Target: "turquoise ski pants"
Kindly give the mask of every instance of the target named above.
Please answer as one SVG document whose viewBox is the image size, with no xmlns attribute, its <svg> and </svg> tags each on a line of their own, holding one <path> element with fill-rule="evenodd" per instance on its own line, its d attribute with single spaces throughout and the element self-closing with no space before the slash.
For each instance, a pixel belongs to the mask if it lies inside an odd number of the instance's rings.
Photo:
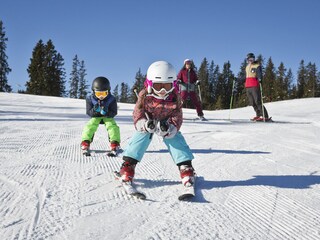
<svg viewBox="0 0 320 240">
<path fill-rule="evenodd" d="M 178 164 L 193 159 L 194 157 L 181 132 L 179 131 L 174 137 L 169 139 L 163 138 L 163 140 L 168 149 L 169 152 L 175 164 Z M 149 133 L 140 132 L 136 131 L 130 141 L 124 152 L 122 156 L 126 156 L 135 159 L 140 162 L 152 140 L 152 135 Z"/>
</svg>

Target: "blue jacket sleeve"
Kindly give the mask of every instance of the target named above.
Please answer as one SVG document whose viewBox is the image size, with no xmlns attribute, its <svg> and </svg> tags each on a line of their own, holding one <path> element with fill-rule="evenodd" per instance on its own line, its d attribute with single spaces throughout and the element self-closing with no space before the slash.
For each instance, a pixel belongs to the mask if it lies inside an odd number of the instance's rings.
<svg viewBox="0 0 320 240">
<path fill-rule="evenodd" d="M 101 117 L 102 115 L 94 110 L 94 105 L 92 101 L 91 96 L 88 96 L 86 99 L 86 114 L 91 117 Z"/>
<path fill-rule="evenodd" d="M 115 97 L 112 96 L 112 99 L 110 99 L 110 103 L 108 105 L 108 109 L 106 117 L 113 118 L 117 115 L 117 110 L 118 110 L 117 106 L 117 102 Z"/>
</svg>

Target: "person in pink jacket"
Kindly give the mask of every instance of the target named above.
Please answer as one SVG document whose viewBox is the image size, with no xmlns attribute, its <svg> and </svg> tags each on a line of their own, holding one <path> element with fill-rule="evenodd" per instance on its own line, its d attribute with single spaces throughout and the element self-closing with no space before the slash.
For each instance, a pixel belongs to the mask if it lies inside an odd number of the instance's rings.
<svg viewBox="0 0 320 240">
<path fill-rule="evenodd" d="M 183 136 L 179 130 L 183 122 L 182 113 L 182 106 L 180 96 L 177 91 L 176 78 L 176 72 L 173 66 L 169 63 L 165 61 L 158 61 L 151 64 L 148 69 L 145 84 L 145 88 L 139 92 L 138 99 L 134 108 L 133 116 L 134 124 L 136 131 L 130 141 L 123 154 L 123 163 L 119 171 L 121 180 L 125 182 L 132 182 L 134 177 L 136 164 L 142 160 L 143 156 L 152 140 L 155 134 L 160 136 L 167 147 L 170 154 L 174 162 L 179 167 L 182 183 L 186 186 L 192 186 L 194 182 L 194 170 L 192 164 L 193 155 Z"/>
<path fill-rule="evenodd" d="M 196 92 L 196 88 L 199 83 L 200 85 L 200 80 L 198 80 L 197 73 L 196 73 L 193 61 L 189 59 L 185 59 L 184 64 L 177 77 L 180 85 L 180 94 L 183 102 L 188 101 L 186 100 L 191 100 L 195 107 L 197 112 L 197 114 L 200 120 L 205 120 L 202 108 L 201 103 Z"/>
</svg>

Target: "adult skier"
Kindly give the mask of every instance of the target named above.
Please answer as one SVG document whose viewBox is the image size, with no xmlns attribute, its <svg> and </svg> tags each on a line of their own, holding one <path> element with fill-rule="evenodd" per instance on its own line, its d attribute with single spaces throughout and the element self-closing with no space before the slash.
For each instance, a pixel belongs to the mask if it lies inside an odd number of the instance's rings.
<svg viewBox="0 0 320 240">
<path fill-rule="evenodd" d="M 247 96 L 248 101 L 250 106 L 253 106 L 255 113 L 256 111 L 256 116 L 251 119 L 251 120 L 256 121 L 266 121 L 270 120 L 268 113 L 266 109 L 263 105 L 262 103 L 260 86 L 262 82 L 262 71 L 260 63 L 257 61 L 255 61 L 255 55 L 252 53 L 248 53 L 247 56 L 246 77 L 245 81 L 245 85 Z M 264 119 L 263 117 L 264 114 Z"/>
<path fill-rule="evenodd" d="M 136 164 L 142 160 L 143 156 L 152 140 L 154 134 L 160 136 L 167 147 L 174 162 L 178 167 L 183 185 L 187 188 L 193 188 L 195 177 L 194 170 L 192 163 L 193 155 L 183 136 L 179 130 L 182 124 L 182 106 L 180 97 L 177 90 L 176 79 L 176 72 L 173 66 L 169 63 L 165 61 L 158 61 L 151 64 L 147 71 L 147 77 L 144 84 L 145 88 L 140 91 L 138 95 L 138 99 L 134 108 L 133 116 L 134 124 L 136 131 L 130 140 L 128 145 L 123 154 L 123 163 L 119 172 L 119 176 L 123 182 L 132 182 L 134 178 Z"/>
<path fill-rule="evenodd" d="M 120 139 L 120 131 L 118 126 L 114 119 L 117 114 L 117 103 L 116 99 L 110 92 L 111 89 L 109 80 L 104 77 L 98 77 L 93 80 L 92 89 L 93 93 L 86 98 L 86 112 L 91 118 L 84 128 L 82 133 L 82 137 L 81 148 L 86 155 L 90 155 L 89 152 L 90 144 L 93 140 L 94 135 L 98 128 L 99 124 L 104 124 L 108 133 L 111 151 L 108 155 L 112 156 L 116 155 L 119 149 Z"/>
<path fill-rule="evenodd" d="M 200 84 L 200 80 L 198 80 L 197 73 L 196 73 L 194 64 L 192 60 L 190 59 L 184 59 L 184 64 L 182 68 L 178 74 L 177 78 L 180 85 L 180 94 L 183 102 L 188 101 L 186 100 L 191 100 L 195 107 L 197 112 L 197 114 L 200 120 L 205 120 L 201 104 L 201 102 L 196 92 L 196 87 Z"/>
</svg>

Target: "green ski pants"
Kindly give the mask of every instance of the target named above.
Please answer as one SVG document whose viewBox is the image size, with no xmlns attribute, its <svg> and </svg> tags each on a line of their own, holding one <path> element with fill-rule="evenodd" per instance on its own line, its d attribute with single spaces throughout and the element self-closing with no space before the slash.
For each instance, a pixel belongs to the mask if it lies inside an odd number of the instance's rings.
<svg viewBox="0 0 320 240">
<path fill-rule="evenodd" d="M 93 137 L 98 128 L 100 123 L 101 123 L 102 121 L 105 126 L 109 136 L 109 140 L 112 144 L 112 142 L 116 142 L 120 143 L 120 131 L 119 126 L 118 126 L 113 118 L 99 117 L 94 117 L 89 120 L 89 121 L 85 126 L 82 133 L 82 141 L 86 140 L 91 142 L 93 141 Z"/>
</svg>

